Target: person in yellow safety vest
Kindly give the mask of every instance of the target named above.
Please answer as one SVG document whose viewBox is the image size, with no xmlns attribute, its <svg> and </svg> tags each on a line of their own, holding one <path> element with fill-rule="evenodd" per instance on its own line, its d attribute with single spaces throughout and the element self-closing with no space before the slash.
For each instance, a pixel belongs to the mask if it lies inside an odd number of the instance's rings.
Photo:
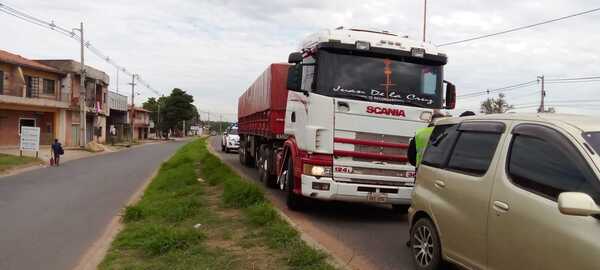
<svg viewBox="0 0 600 270">
<path fill-rule="evenodd" d="M 410 142 L 407 155 L 409 163 L 417 168 L 420 165 L 424 152 L 434 128 L 434 121 L 439 118 L 446 116 L 437 112 L 433 114 L 433 115 L 430 123 L 428 127 L 422 128 L 417 130 L 416 134 Z"/>
</svg>

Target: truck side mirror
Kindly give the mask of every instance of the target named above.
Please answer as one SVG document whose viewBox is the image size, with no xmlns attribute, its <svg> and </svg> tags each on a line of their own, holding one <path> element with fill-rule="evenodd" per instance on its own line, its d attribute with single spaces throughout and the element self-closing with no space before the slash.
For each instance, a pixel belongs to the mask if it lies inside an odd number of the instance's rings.
<svg viewBox="0 0 600 270">
<path fill-rule="evenodd" d="M 288 90 L 297 91 L 301 91 L 302 66 L 301 64 L 294 64 L 296 65 L 289 66 L 288 70 L 287 83 L 287 88 Z"/>
<path fill-rule="evenodd" d="M 293 64 L 297 64 L 301 62 L 302 62 L 303 58 L 303 54 L 300 52 L 294 52 L 290 54 L 288 58 L 288 63 Z"/>
<path fill-rule="evenodd" d="M 450 82 L 446 81 L 443 82 L 446 83 L 445 105 L 444 109 L 454 109 L 456 104 L 456 89 L 455 85 Z"/>
</svg>

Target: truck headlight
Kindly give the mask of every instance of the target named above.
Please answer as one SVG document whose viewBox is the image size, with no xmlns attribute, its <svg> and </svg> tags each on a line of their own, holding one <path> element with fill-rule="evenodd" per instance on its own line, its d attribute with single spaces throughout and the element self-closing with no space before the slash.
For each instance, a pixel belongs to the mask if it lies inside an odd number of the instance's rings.
<svg viewBox="0 0 600 270">
<path fill-rule="evenodd" d="M 303 169 L 303 174 L 315 176 L 319 177 L 326 176 L 332 176 L 332 171 L 331 167 L 327 166 L 314 165 L 310 164 L 304 164 Z"/>
</svg>

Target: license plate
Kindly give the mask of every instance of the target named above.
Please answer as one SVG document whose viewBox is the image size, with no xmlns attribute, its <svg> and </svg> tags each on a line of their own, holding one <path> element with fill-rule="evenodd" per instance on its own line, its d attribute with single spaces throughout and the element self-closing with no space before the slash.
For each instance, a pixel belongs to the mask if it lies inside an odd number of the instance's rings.
<svg viewBox="0 0 600 270">
<path fill-rule="evenodd" d="M 381 203 L 383 203 L 387 201 L 387 194 L 383 193 L 371 192 L 367 194 L 367 201 Z"/>
</svg>

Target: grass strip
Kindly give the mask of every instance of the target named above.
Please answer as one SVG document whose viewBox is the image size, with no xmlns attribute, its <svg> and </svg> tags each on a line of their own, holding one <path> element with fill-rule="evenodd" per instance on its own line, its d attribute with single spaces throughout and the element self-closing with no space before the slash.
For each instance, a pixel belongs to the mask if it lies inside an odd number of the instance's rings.
<svg viewBox="0 0 600 270">
<path fill-rule="evenodd" d="M 299 234 L 281 218 L 256 184 L 243 179 L 208 151 L 206 139 L 199 139 L 186 144 L 170 159 L 162 164 L 157 175 L 152 181 L 139 202 L 124 209 L 122 219 L 125 228 L 117 235 L 99 269 L 335 269 L 326 262 L 325 254 L 310 247 L 300 239 Z M 205 182 L 197 181 L 200 175 Z"/>
<path fill-rule="evenodd" d="M 0 154 L 0 172 L 4 172 L 8 170 L 26 165 L 30 164 L 39 163 L 40 163 L 40 160 L 33 157 L 23 156 L 17 156 L 5 154 Z"/>
</svg>

